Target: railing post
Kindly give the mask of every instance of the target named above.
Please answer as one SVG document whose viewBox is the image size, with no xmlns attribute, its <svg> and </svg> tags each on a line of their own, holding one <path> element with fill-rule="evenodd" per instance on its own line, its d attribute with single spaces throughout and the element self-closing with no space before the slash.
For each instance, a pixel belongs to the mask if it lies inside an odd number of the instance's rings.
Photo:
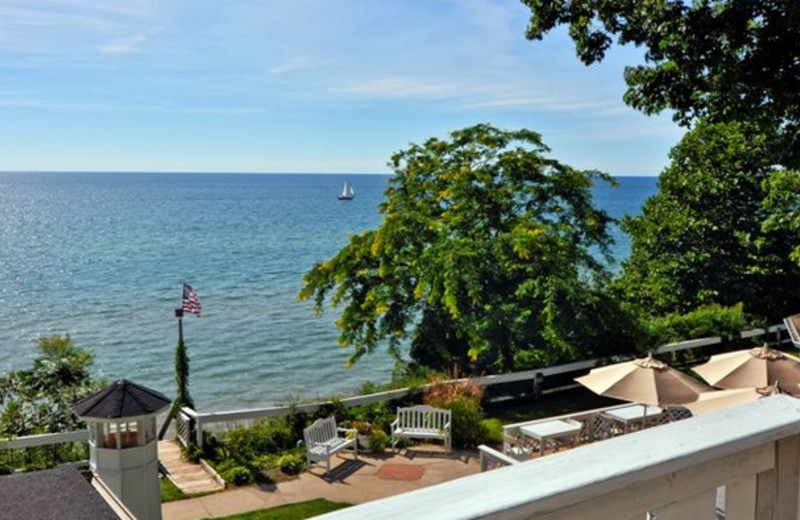
<svg viewBox="0 0 800 520">
<path fill-rule="evenodd" d="M 757 475 L 755 519 L 773 520 L 777 520 L 775 506 L 777 499 L 776 472 L 775 467 L 761 472 Z"/>
<path fill-rule="evenodd" d="M 787 518 L 797 519 L 800 515 L 800 436 L 796 435 L 781 440 L 776 443 L 777 508 L 777 519 Z"/>
<path fill-rule="evenodd" d="M 755 520 L 756 502 L 757 476 L 753 475 L 748 477 L 736 480 L 726 484 L 725 495 L 725 504 L 726 520 Z"/>
<path fill-rule="evenodd" d="M 198 448 L 203 448 L 203 432 L 201 419 L 199 415 L 195 415 L 194 419 L 196 431 L 196 444 Z"/>
</svg>

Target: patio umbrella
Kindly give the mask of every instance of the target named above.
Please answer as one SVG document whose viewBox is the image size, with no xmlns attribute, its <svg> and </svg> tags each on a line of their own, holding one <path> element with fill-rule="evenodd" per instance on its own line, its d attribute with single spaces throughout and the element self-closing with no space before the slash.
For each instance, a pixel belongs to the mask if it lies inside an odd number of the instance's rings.
<svg viewBox="0 0 800 520">
<path fill-rule="evenodd" d="M 743 404 L 757 400 L 767 396 L 774 395 L 781 393 L 777 385 L 770 385 L 770 386 L 759 388 L 740 388 L 707 392 L 699 395 L 696 401 L 682 405 L 695 415 L 699 415 Z"/>
<path fill-rule="evenodd" d="M 729 389 L 736 388 L 760 388 L 777 382 L 778 387 L 786 393 L 796 396 L 800 395 L 800 359 L 773 349 L 766 345 L 761 347 L 720 354 L 711 357 L 708 362 L 692 369 L 712 386 Z"/>
<path fill-rule="evenodd" d="M 650 355 L 648 357 L 598 368 L 591 370 L 589 374 L 575 379 L 578 382 L 600 395 L 652 406 L 671 405 L 681 405 L 695 401 L 699 395 L 713 389 L 706 385 L 654 358 Z"/>
</svg>

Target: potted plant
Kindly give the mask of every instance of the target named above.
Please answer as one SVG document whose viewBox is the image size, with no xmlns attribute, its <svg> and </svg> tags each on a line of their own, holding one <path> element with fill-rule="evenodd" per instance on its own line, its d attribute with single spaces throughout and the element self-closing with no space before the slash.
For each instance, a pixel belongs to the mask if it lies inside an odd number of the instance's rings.
<svg viewBox="0 0 800 520">
<path fill-rule="evenodd" d="M 371 435 L 375 429 L 375 427 L 371 422 L 357 420 L 352 422 L 352 426 L 351 427 L 357 430 L 357 436 L 359 448 L 365 451 L 370 451 L 370 444 L 369 440 Z"/>
</svg>

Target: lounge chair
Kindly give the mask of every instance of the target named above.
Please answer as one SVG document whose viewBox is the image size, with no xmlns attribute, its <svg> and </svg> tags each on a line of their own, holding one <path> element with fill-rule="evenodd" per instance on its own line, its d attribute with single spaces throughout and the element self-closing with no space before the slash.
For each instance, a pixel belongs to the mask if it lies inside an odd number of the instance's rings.
<svg viewBox="0 0 800 520">
<path fill-rule="evenodd" d="M 800 314 L 796 314 L 785 318 L 783 320 L 792 342 L 794 346 L 800 349 Z"/>
</svg>

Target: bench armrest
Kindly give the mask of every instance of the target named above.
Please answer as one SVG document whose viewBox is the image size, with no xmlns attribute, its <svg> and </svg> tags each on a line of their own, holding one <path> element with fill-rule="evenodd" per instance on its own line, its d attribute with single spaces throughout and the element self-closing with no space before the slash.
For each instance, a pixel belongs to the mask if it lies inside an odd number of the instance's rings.
<svg viewBox="0 0 800 520">
<path fill-rule="evenodd" d="M 353 428 L 343 428 L 339 427 L 338 429 L 337 427 L 337 432 L 345 434 L 345 438 L 356 438 L 358 432 L 357 429 Z"/>
</svg>

